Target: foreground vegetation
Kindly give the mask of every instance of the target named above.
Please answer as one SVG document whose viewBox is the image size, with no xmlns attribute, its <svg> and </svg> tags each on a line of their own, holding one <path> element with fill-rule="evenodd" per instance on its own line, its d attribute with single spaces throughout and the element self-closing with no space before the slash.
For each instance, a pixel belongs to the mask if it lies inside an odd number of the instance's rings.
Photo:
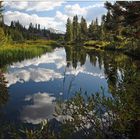
<svg viewBox="0 0 140 140">
<path fill-rule="evenodd" d="M 139 114 L 140 112 L 138 104 L 136 104 L 133 98 L 132 99 L 133 94 L 129 95 L 129 92 L 118 91 L 113 97 L 105 97 L 104 92 L 100 93 L 93 94 L 92 96 L 88 96 L 86 92 L 84 98 L 81 94 L 80 90 L 73 98 L 65 102 L 58 102 L 56 109 L 55 119 L 49 121 L 47 120 L 35 126 L 30 126 L 30 127 L 26 124 L 19 124 L 8 122 L 10 123 L 1 123 L 2 125 L 0 129 L 0 138 L 26 138 L 30 139 L 59 138 L 139 138 Z M 64 117 L 62 122 L 57 121 L 57 117 Z"/>
</svg>

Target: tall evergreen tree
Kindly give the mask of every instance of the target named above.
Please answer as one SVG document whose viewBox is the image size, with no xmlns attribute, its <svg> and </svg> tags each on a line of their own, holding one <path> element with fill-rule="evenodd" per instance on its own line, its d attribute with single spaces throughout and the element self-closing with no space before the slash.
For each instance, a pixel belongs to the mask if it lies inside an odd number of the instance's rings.
<svg viewBox="0 0 140 140">
<path fill-rule="evenodd" d="M 72 41 L 73 37 L 72 23 L 71 22 L 70 18 L 67 19 L 66 29 L 66 33 L 65 37 L 66 41 Z"/>
<path fill-rule="evenodd" d="M 94 28 L 94 22 L 93 20 L 89 26 L 88 31 L 88 35 L 89 39 L 92 39 L 93 38 Z"/>
<path fill-rule="evenodd" d="M 11 23 L 10 27 L 13 28 L 15 27 L 14 22 L 12 20 Z"/>
<path fill-rule="evenodd" d="M 38 24 L 38 29 L 40 32 L 40 24 Z"/>
<path fill-rule="evenodd" d="M 78 23 L 77 30 L 77 35 L 76 39 L 79 43 L 82 39 L 82 32 L 81 23 Z"/>
<path fill-rule="evenodd" d="M 33 31 L 33 24 L 31 23 L 30 22 L 28 30 L 31 32 Z"/>
<path fill-rule="evenodd" d="M 78 16 L 77 15 L 73 17 L 73 41 L 77 40 L 78 38 L 78 25 L 79 27 L 78 20 Z"/>
<path fill-rule="evenodd" d="M 86 21 L 82 16 L 80 25 L 81 29 L 81 38 L 82 40 L 86 40 L 87 38 L 88 29 L 87 28 L 87 22 Z"/>
</svg>

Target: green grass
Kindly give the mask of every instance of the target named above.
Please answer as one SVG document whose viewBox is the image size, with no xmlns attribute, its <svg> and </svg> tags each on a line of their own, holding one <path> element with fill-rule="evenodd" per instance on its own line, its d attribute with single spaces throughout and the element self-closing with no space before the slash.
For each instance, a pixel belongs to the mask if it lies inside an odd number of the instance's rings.
<svg viewBox="0 0 140 140">
<path fill-rule="evenodd" d="M 0 59 L 1 57 L 0 63 L 0 67 L 3 67 L 4 65 L 11 64 L 13 62 L 21 61 L 25 59 L 32 58 L 36 56 L 39 56 L 46 52 L 51 52 L 57 45 L 57 43 L 53 41 L 41 40 L 35 40 L 37 41 L 29 40 L 31 41 L 27 41 L 22 43 L 5 43 L 1 46 L 0 47 Z"/>
<path fill-rule="evenodd" d="M 51 46 L 51 48 L 59 47 L 60 46 L 56 41 L 50 40 L 29 40 L 25 42 L 27 44 L 32 46 L 41 47 L 46 47 Z"/>
<path fill-rule="evenodd" d="M 91 49 L 96 50 L 94 49 L 101 50 L 122 50 L 122 51 L 126 49 L 126 45 L 128 44 L 128 41 L 124 39 L 125 40 L 113 41 L 112 42 L 106 41 L 99 41 L 91 40 L 84 43 L 85 48 L 88 49 L 93 50 Z"/>
<path fill-rule="evenodd" d="M 89 50 L 94 49 L 98 49 L 101 50 L 99 49 L 104 50 L 110 45 L 110 42 L 104 41 L 99 41 L 92 40 L 85 42 L 84 45 L 86 49 L 91 49 Z"/>
<path fill-rule="evenodd" d="M 22 54 L 26 53 L 33 54 L 35 55 L 43 53 L 45 51 L 51 51 L 54 47 L 54 43 L 56 42 L 50 41 L 45 41 L 39 40 L 37 41 L 28 41 L 21 43 L 7 43 L 0 47 L 0 55 L 5 54 L 3 55 L 11 56 L 17 53 L 24 53 Z"/>
</svg>

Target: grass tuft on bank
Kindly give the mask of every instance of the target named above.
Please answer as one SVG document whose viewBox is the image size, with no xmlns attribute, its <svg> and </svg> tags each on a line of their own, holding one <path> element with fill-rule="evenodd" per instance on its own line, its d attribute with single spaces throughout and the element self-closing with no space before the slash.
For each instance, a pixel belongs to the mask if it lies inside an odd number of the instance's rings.
<svg viewBox="0 0 140 140">
<path fill-rule="evenodd" d="M 123 38 L 117 37 L 118 40 L 116 41 L 109 41 L 111 42 L 103 41 L 92 40 L 86 41 L 84 44 L 84 48 L 87 50 L 91 50 L 89 51 L 95 50 L 102 51 L 107 50 L 116 51 L 120 51 L 130 56 L 140 59 L 139 52 L 140 54 L 140 48 L 138 47 L 140 43 L 140 41 L 139 40 L 135 41 L 133 41 L 130 39 Z"/>
<path fill-rule="evenodd" d="M 107 48 L 110 44 L 110 42 L 104 41 L 99 41 L 91 40 L 84 43 L 85 48 L 90 49 L 99 49 L 103 50 L 107 49 Z"/>
<path fill-rule="evenodd" d="M 6 64 L 11 64 L 12 62 L 23 61 L 21 60 L 32 58 L 37 56 L 41 56 L 43 53 L 47 52 L 51 52 L 54 48 L 58 46 L 58 44 L 54 41 L 48 40 L 50 41 L 46 40 L 28 40 L 30 41 L 26 41 L 21 43 L 8 43 L 10 42 L 5 43 L 1 46 L 0 47 L 0 56 L 1 60 L 0 63 L 0 67 L 4 66 Z"/>
</svg>

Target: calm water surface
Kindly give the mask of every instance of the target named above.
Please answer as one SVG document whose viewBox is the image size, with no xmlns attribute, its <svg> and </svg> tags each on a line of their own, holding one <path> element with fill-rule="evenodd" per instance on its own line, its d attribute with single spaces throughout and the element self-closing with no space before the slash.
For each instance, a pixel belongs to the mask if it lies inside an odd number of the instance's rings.
<svg viewBox="0 0 140 140">
<path fill-rule="evenodd" d="M 111 92 L 117 84 L 117 80 L 120 79 L 125 70 L 125 66 L 128 65 L 128 62 L 132 65 L 131 59 L 124 55 L 112 54 L 112 60 L 110 54 L 91 53 L 87 53 L 83 50 L 78 51 L 70 48 L 56 48 L 53 52 L 44 54 L 41 57 L 37 57 L 32 59 L 24 60 L 21 62 L 17 62 L 7 67 L 7 70 L 4 74 L 8 83 L 7 83 L 9 94 L 9 98 L 6 104 L 3 108 L 4 116 L 2 120 L 19 121 L 35 124 L 39 124 L 42 120 L 49 119 L 53 118 L 53 116 L 55 105 L 55 101 L 58 99 L 66 100 L 74 96 L 75 92 L 81 89 L 84 93 L 85 91 L 90 94 L 97 92 L 101 92 L 101 87 L 103 87 L 106 96 L 111 96 Z"/>
</svg>

